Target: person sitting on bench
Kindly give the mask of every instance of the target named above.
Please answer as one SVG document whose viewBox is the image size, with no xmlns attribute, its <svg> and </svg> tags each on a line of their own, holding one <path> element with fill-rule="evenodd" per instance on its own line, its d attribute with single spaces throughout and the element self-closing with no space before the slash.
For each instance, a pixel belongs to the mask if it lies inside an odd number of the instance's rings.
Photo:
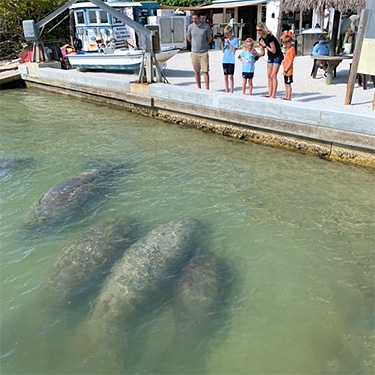
<svg viewBox="0 0 375 375">
<path fill-rule="evenodd" d="M 318 42 L 313 46 L 312 52 L 312 56 L 329 56 L 330 49 L 330 45 L 329 41 L 327 41 L 324 35 L 320 35 L 319 38 Z M 319 64 L 319 67 L 323 69 L 325 71 L 324 75 L 326 78 L 327 72 L 327 67 L 328 67 L 327 63 L 319 60 L 317 60 L 316 64 Z"/>
</svg>

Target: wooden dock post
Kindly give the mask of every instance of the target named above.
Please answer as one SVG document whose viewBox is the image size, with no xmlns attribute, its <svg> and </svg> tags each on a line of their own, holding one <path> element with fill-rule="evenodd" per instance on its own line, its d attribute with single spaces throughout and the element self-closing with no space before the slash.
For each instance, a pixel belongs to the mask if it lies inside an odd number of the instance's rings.
<svg viewBox="0 0 375 375">
<path fill-rule="evenodd" d="M 348 105 L 351 104 L 358 68 L 362 47 L 364 36 L 365 30 L 367 23 L 369 11 L 368 9 L 363 9 L 361 13 L 360 22 L 358 30 L 356 43 L 354 53 L 353 59 L 348 79 L 345 101 L 344 105 Z"/>
</svg>

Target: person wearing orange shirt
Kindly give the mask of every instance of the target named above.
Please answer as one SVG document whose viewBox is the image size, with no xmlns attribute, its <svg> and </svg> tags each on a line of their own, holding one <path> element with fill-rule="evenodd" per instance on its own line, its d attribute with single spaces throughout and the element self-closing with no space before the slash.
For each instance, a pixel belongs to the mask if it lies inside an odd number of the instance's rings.
<svg viewBox="0 0 375 375">
<path fill-rule="evenodd" d="M 293 45 L 293 39 L 289 36 L 285 36 L 283 39 L 283 46 L 286 52 L 283 62 L 283 70 L 285 89 L 285 93 L 284 100 L 290 101 L 292 92 L 291 84 L 293 83 L 293 63 L 295 56 L 295 51 Z"/>
</svg>

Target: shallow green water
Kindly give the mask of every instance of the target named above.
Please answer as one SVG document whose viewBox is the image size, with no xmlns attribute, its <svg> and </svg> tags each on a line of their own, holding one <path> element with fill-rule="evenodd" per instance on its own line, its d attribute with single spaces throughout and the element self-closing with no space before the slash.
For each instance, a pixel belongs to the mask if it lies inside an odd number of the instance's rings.
<svg viewBox="0 0 375 375">
<path fill-rule="evenodd" d="M 34 91 L 1 91 L 1 159 L 27 159 L 25 163 L 1 172 L 0 178 L 1 226 L 1 373 L 142 373 L 263 374 L 373 374 L 374 368 L 374 179 L 372 171 L 209 134 L 160 122 L 121 110 L 84 102 L 63 96 Z M 158 305 L 153 313 L 141 317 L 129 332 L 123 333 L 128 349 L 114 355 L 123 360 L 114 363 L 101 352 L 87 352 L 88 342 L 82 328 L 89 317 L 93 300 L 51 313 L 52 296 L 44 294 L 42 285 L 49 277 L 62 249 L 87 228 L 115 216 L 131 217 L 138 225 L 140 236 L 157 226 L 176 218 L 193 217 L 201 222 L 200 247 L 213 252 L 226 262 L 232 276 L 226 281 L 231 287 L 221 315 L 212 315 L 215 328 L 208 333 L 179 337 L 170 301 Z M 132 170 L 114 180 L 101 201 L 88 207 L 86 214 L 73 221 L 51 227 L 47 230 L 31 230 L 24 227 L 31 208 L 49 188 L 85 169 L 99 160 L 132 162 Z"/>
</svg>

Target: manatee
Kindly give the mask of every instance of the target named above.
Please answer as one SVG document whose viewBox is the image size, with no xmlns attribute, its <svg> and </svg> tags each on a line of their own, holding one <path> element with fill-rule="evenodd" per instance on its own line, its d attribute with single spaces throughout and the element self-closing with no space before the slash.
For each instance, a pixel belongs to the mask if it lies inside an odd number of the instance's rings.
<svg viewBox="0 0 375 375">
<path fill-rule="evenodd" d="M 30 304 L 14 312 L 12 319 L 1 326 L 2 346 L 7 361 L 25 365 L 24 373 L 50 373 L 54 362 L 61 364 L 61 359 L 66 351 L 65 347 L 71 345 L 71 329 L 81 322 L 90 306 L 87 302 L 95 296 L 101 283 L 105 278 L 114 262 L 122 255 L 132 240 L 134 224 L 132 220 L 120 218 L 115 218 L 96 225 L 82 233 L 69 245 L 64 249 L 55 264 L 50 276 Z M 79 373 L 72 367 L 62 373 Z M 44 359 L 40 361 L 35 361 L 41 354 Z M 69 363 L 69 358 L 62 362 Z"/>
<path fill-rule="evenodd" d="M 84 212 L 89 203 L 99 199 L 100 192 L 102 192 L 107 185 L 107 181 L 117 173 L 124 171 L 130 165 L 126 164 L 113 164 L 105 168 L 96 168 L 78 174 L 60 183 L 47 191 L 33 208 L 28 221 L 28 226 L 46 225 L 52 222 L 53 223 L 66 220 L 68 221 L 74 217 L 73 213 Z"/>
<path fill-rule="evenodd" d="M 201 330 L 202 326 L 206 326 L 207 320 L 215 319 L 215 314 L 219 316 L 228 291 L 229 275 L 228 268 L 218 257 L 211 253 L 207 253 L 196 257 L 190 260 L 181 271 L 181 276 L 177 284 L 173 306 L 175 319 L 179 330 L 186 330 L 197 329 Z"/>
<path fill-rule="evenodd" d="M 122 366 L 124 360 L 118 357 L 125 354 L 124 349 L 127 345 L 128 331 L 135 320 L 155 307 L 157 302 L 169 291 L 171 286 L 175 283 L 176 277 L 184 263 L 191 257 L 195 247 L 194 235 L 199 225 L 198 221 L 194 219 L 182 219 L 159 226 L 130 246 L 127 250 L 116 262 L 104 283 L 94 303 L 92 312 L 78 330 L 77 343 L 82 340 L 88 343 L 85 347 L 79 346 L 73 349 L 73 353 L 80 358 L 95 358 L 96 369 L 113 366 L 117 372 L 121 372 L 117 366 Z"/>
<path fill-rule="evenodd" d="M 130 244 L 133 236 L 133 223 L 129 220 L 118 218 L 100 224 L 88 230 L 80 235 L 69 245 L 64 250 L 54 266 L 54 271 L 49 280 L 49 288 L 53 295 L 53 299 L 65 303 L 70 302 L 83 294 L 93 286 L 97 282 L 105 278 L 111 266 Z"/>
<path fill-rule="evenodd" d="M 182 266 L 190 257 L 194 248 L 194 234 L 198 227 L 198 221 L 193 219 L 186 219 L 167 223 L 158 227 L 150 232 L 144 237 L 133 244 L 115 264 L 102 288 L 94 306 L 92 320 L 99 320 L 109 326 L 117 319 L 124 321 L 131 319 L 136 314 L 139 307 L 145 305 L 152 298 L 163 292 L 163 287 L 171 282 Z"/>
<path fill-rule="evenodd" d="M 147 365 L 138 373 L 171 374 L 182 373 L 197 374 L 210 373 L 206 366 L 206 360 L 214 338 L 225 331 L 227 314 L 226 310 L 230 281 L 230 276 L 228 268 L 222 260 L 212 253 L 204 253 L 193 258 L 183 267 L 174 291 L 174 296 L 171 306 L 172 310 L 170 314 L 175 320 L 174 333 L 168 338 L 161 337 L 162 344 L 158 346 L 152 337 L 153 343 L 157 348 L 153 352 L 144 349 L 143 362 Z M 138 368 L 132 371 L 137 372 Z"/>
<path fill-rule="evenodd" d="M 207 373 L 206 360 L 213 345 L 213 339 L 227 326 L 225 309 L 228 296 L 230 282 L 229 271 L 224 262 L 214 254 L 208 253 L 193 258 L 182 270 L 175 292 L 175 297 L 173 303 L 173 309 L 176 325 L 176 336 L 172 341 L 162 363 L 155 364 L 156 371 L 162 373 L 172 373 L 182 369 L 187 369 L 191 373 Z"/>
</svg>

